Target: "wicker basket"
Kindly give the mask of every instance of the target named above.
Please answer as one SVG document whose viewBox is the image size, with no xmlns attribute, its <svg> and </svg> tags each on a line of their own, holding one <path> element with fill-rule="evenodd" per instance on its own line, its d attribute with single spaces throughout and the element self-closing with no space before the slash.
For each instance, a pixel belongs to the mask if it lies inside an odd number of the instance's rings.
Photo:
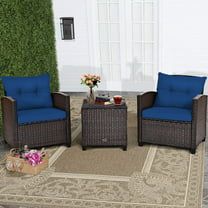
<svg viewBox="0 0 208 208">
<path fill-rule="evenodd" d="M 39 173 L 43 170 L 48 167 L 48 164 L 49 158 L 47 154 L 44 157 L 41 163 L 35 166 L 30 165 L 27 161 L 21 158 L 15 157 L 10 152 L 6 157 L 6 166 L 7 170 L 12 171 L 28 174 L 35 175 Z"/>
</svg>

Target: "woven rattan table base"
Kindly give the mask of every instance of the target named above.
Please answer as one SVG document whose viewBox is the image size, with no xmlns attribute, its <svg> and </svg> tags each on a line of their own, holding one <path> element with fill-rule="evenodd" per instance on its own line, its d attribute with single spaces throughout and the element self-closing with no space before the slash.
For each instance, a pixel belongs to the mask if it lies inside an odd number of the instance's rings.
<svg viewBox="0 0 208 208">
<path fill-rule="evenodd" d="M 119 106 L 111 105 L 106 106 L 104 105 L 94 105 L 83 102 L 82 109 L 82 146 L 84 151 L 88 147 L 106 147 L 119 146 L 126 150 L 127 148 L 127 108 L 126 104 L 120 105 Z"/>
</svg>

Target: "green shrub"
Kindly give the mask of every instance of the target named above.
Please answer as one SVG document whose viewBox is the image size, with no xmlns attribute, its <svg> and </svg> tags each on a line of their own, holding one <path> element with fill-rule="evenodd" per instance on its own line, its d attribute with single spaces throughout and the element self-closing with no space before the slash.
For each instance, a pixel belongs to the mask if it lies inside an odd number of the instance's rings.
<svg viewBox="0 0 208 208">
<path fill-rule="evenodd" d="M 51 0 L 0 0 L 0 71 L 0 76 L 6 76 L 10 75 L 19 76 L 27 76 L 38 75 L 47 72 L 50 74 L 51 80 L 51 90 L 54 91 L 58 90 L 58 75 L 56 63 L 55 43 L 52 4 Z M 0 132 L 2 132 L 2 115 L 0 115 Z M 3 96 L 2 86 L 0 86 L 0 96 Z"/>
</svg>

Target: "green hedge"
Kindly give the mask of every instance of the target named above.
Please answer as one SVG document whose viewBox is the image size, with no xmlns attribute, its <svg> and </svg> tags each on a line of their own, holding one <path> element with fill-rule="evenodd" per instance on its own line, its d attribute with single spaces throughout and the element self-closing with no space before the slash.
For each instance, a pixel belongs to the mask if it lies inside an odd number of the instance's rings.
<svg viewBox="0 0 208 208">
<path fill-rule="evenodd" d="M 0 76 L 6 76 L 10 75 L 19 76 L 25 76 L 38 75 L 47 72 L 50 74 L 51 80 L 51 90 L 53 91 L 58 90 L 58 76 L 56 62 L 55 46 L 54 29 L 52 8 L 52 4 L 51 0 L 0 0 L 0 71 Z M 0 96 L 3 96 L 2 85 L 0 91 Z M 0 119 L 0 130 L 2 130 L 2 122 Z"/>
</svg>

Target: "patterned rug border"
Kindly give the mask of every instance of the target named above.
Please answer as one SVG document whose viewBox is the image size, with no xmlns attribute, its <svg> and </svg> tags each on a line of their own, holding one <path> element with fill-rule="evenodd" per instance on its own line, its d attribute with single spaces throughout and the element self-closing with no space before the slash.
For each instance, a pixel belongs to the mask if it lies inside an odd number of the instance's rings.
<svg viewBox="0 0 208 208">
<path fill-rule="evenodd" d="M 203 186 L 204 168 L 204 164 L 205 148 L 205 144 L 204 142 L 197 148 L 202 148 L 201 154 L 200 155 L 198 150 L 195 155 L 191 155 L 192 162 L 191 166 L 190 175 L 190 180 L 193 180 L 194 177 L 198 182 L 199 183 L 189 181 L 189 190 L 186 202 L 186 206 L 187 208 L 191 207 L 196 208 L 198 207 L 201 208 L 202 204 L 203 197 Z M 198 163 L 198 161 L 201 161 L 201 163 Z M 200 176 L 200 173 L 202 173 L 202 176 Z M 201 189 L 199 188 L 201 185 Z M 198 195 L 197 193 L 198 191 Z M 199 170 L 201 171 L 198 171 Z"/>
<path fill-rule="evenodd" d="M 152 207 L 159 208 L 166 208 L 164 207 L 179 208 L 183 207 L 186 208 L 194 208 L 201 207 L 201 194 L 197 194 L 197 192 L 201 192 L 203 190 L 199 190 L 199 186 L 200 186 L 202 181 L 200 182 L 199 182 L 200 178 L 198 177 L 200 173 L 201 172 L 197 170 L 203 170 L 203 164 L 204 144 L 202 144 L 202 150 L 200 155 L 198 150 L 195 156 L 191 155 L 191 160 L 190 181 L 192 177 L 199 180 L 198 181 L 199 183 L 193 182 L 192 184 L 189 180 L 189 190 L 185 206 L 178 205 L 174 206 L 172 205 L 150 204 L 145 203 L 117 202 L 113 202 L 98 200 L 100 201 L 92 200 L 74 199 L 60 198 L 54 199 L 54 197 L 27 196 L 14 195 L 8 194 L 1 194 L 0 197 L 0 202 L 3 202 L 8 203 L 12 201 L 12 203 L 20 204 L 20 205 L 24 203 L 25 206 L 27 204 L 32 205 L 40 205 L 41 201 L 41 205 L 45 206 L 64 207 L 72 207 L 76 208 L 81 207 L 90 207 L 95 208 L 93 207 L 101 208 L 114 207 L 115 205 L 120 208 L 154 208 Z M 202 163 L 198 163 L 199 159 L 202 159 Z"/>
<path fill-rule="evenodd" d="M 49 160 L 49 166 L 50 168 L 59 157 L 67 148 L 66 146 L 60 146 L 52 156 Z M 73 132 L 71 137 L 72 141 L 76 138 L 81 131 L 81 125 L 79 125 L 74 132 Z"/>
</svg>

